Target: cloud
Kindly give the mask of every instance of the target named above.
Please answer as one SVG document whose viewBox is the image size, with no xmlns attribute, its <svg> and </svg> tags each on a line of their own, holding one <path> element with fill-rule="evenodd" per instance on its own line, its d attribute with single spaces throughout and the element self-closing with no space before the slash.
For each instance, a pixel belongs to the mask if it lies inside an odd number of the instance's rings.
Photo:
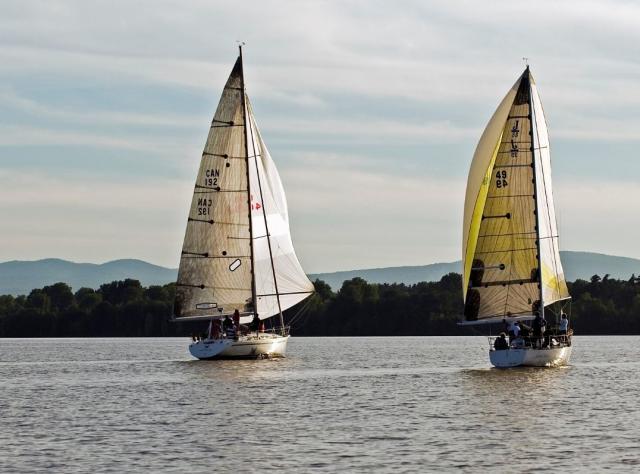
<svg viewBox="0 0 640 474">
<path fill-rule="evenodd" d="M 521 57 L 528 56 L 545 106 L 553 146 L 557 137 L 564 153 L 556 183 L 563 246 L 632 255 L 637 247 L 627 233 L 612 234 L 609 229 L 623 221 L 622 205 L 633 210 L 638 190 L 629 180 L 628 151 L 639 140 L 637 110 L 640 105 L 639 5 L 623 1 L 411 1 L 351 0 L 342 2 L 269 0 L 238 4 L 204 1 L 155 0 L 99 2 L 6 0 L 0 20 L 0 157 L 4 222 L 1 229 L 6 257 L 64 256 L 91 261 L 132 255 L 175 265 L 175 248 L 180 246 L 191 179 L 178 180 L 191 172 L 181 157 L 190 156 L 196 164 L 217 99 L 235 58 L 235 39 L 245 40 L 246 83 L 262 128 L 284 178 L 290 201 L 295 242 L 308 271 L 453 260 L 459 258 L 460 223 L 467 164 L 487 119 L 524 67 Z M 65 162 L 72 168 L 54 171 L 37 164 L 25 170 L 19 151 L 32 146 L 46 147 L 49 162 Z M 599 147 L 610 164 L 603 183 L 599 166 L 586 164 L 583 151 L 586 143 Z M 113 168 L 109 178 L 94 176 L 98 158 L 107 152 L 118 159 L 98 165 Z M 87 159 L 63 160 L 69 146 Z"/>
<path fill-rule="evenodd" d="M 291 219 L 294 224 L 293 232 L 294 242 L 306 270 L 313 272 L 369 266 L 415 265 L 439 261 L 450 261 L 458 258 L 460 237 L 459 223 L 464 195 L 464 184 L 461 180 L 441 179 L 425 176 L 414 176 L 392 172 L 380 173 L 369 171 L 366 157 L 337 155 L 310 155 L 300 157 L 300 162 L 322 162 L 322 168 L 290 167 L 283 173 L 283 181 L 287 191 Z"/>
<path fill-rule="evenodd" d="M 143 258 L 164 265 L 175 266 L 179 258 L 180 247 L 186 223 L 186 215 L 192 192 L 192 182 L 167 179 L 150 179 L 146 182 L 126 183 L 106 180 L 100 176 L 76 176 L 63 179 L 39 172 L 17 172 L 0 170 L 0 211 L 3 216 L 3 225 L 0 234 L 0 260 L 44 258 L 54 256 L 73 260 L 100 261 L 125 257 Z"/>
<path fill-rule="evenodd" d="M 72 107 L 57 107 L 45 104 L 35 100 L 21 96 L 9 90 L 0 90 L 0 107 L 21 111 L 38 118 L 44 118 L 73 123 L 80 123 L 84 125 L 91 123 L 98 125 L 108 124 L 113 125 L 129 125 L 151 127 L 193 128 L 203 125 L 192 117 L 186 116 L 166 115 L 108 111 L 98 109 L 88 110 L 78 110 Z"/>
</svg>

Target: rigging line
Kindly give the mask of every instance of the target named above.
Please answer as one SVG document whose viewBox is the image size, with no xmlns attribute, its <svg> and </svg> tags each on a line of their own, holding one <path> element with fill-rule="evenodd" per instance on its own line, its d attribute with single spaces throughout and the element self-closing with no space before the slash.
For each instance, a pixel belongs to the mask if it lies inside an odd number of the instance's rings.
<svg viewBox="0 0 640 474">
<path fill-rule="evenodd" d="M 310 307 L 311 301 L 310 297 L 309 299 L 306 299 L 304 304 L 302 307 L 288 322 L 289 326 L 293 327 L 295 322 L 296 322 L 304 316 L 306 316 Z M 299 321 L 303 324 L 306 318 Z"/>
</svg>

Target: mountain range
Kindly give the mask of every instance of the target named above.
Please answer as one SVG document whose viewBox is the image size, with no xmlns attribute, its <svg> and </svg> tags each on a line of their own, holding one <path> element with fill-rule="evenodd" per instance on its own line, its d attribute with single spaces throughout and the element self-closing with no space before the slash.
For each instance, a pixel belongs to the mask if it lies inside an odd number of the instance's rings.
<svg viewBox="0 0 640 474">
<path fill-rule="evenodd" d="M 130 278 L 139 279 L 144 286 L 165 284 L 176 280 L 177 270 L 151 264 L 140 260 L 130 259 L 115 260 L 101 264 L 79 263 L 53 258 L 34 261 L 12 261 L 0 263 L 0 294 L 28 294 L 32 289 L 62 281 L 70 285 L 75 291 L 81 287 L 97 288 L 103 283 Z M 461 272 L 461 261 L 447 263 L 341 271 L 329 273 L 310 274 L 311 281 L 319 278 L 329 284 L 334 291 L 339 289 L 345 280 L 360 277 L 372 283 L 400 283 L 411 284 L 423 281 L 436 281 L 449 272 Z M 567 280 L 588 279 L 594 274 L 602 275 L 609 274 L 611 278 L 628 279 L 631 275 L 640 273 L 640 259 L 615 256 L 589 252 L 561 251 L 561 256 Z"/>
</svg>

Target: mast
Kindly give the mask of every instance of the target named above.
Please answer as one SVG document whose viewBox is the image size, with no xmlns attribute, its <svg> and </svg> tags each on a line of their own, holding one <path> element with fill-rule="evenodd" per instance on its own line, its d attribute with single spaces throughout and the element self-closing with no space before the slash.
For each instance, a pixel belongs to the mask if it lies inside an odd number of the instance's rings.
<svg viewBox="0 0 640 474">
<path fill-rule="evenodd" d="M 248 209 L 249 229 L 250 253 L 251 261 L 251 289 L 253 310 L 254 314 L 257 314 L 257 300 L 256 291 L 255 268 L 254 246 L 252 220 L 250 176 L 249 167 L 248 142 L 247 133 L 247 116 L 246 99 L 244 77 L 244 71 L 242 55 L 242 46 L 240 43 L 239 48 L 239 53 L 241 68 L 241 100 L 243 111 L 243 121 L 244 133 L 245 155 L 246 173 L 247 185 L 247 199 Z"/>
<path fill-rule="evenodd" d="M 274 262 L 272 250 L 270 234 L 268 226 L 268 223 L 262 190 L 260 174 L 258 167 L 257 157 L 255 145 L 255 131 L 250 122 L 250 126 L 252 135 L 252 146 L 254 162 L 256 167 L 256 172 L 258 185 L 258 189 L 260 194 L 262 210 L 269 253 L 274 284 L 275 294 L 277 301 L 282 334 L 284 335 L 284 319 L 282 311 Z"/>
<path fill-rule="evenodd" d="M 528 118 L 530 122 L 531 144 L 531 150 L 534 191 L 534 207 L 536 227 L 536 243 L 538 267 L 538 282 L 540 298 L 540 314 L 544 319 L 544 305 L 543 292 L 541 251 L 540 232 L 540 220 L 538 204 L 538 186 L 536 160 L 536 153 L 534 143 L 534 136 L 533 131 L 534 127 L 533 112 L 533 106 L 531 82 L 531 76 L 528 63 L 525 72 L 528 83 L 528 101 L 529 107 Z M 537 126 L 536 128 L 536 138 L 537 136 Z"/>
</svg>

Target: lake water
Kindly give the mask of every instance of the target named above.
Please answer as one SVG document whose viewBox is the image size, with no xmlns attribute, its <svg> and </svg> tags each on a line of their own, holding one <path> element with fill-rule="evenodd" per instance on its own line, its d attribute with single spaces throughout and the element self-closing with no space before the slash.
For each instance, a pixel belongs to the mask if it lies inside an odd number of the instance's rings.
<svg viewBox="0 0 640 474">
<path fill-rule="evenodd" d="M 484 337 L 291 338 L 286 359 L 253 361 L 195 361 L 187 354 L 188 339 L 0 339 L 0 472 L 189 472 L 417 472 L 440 471 L 494 472 L 573 471 L 640 471 L 640 337 L 579 337 L 575 337 L 572 366 L 558 369 L 490 369 Z"/>
</svg>

